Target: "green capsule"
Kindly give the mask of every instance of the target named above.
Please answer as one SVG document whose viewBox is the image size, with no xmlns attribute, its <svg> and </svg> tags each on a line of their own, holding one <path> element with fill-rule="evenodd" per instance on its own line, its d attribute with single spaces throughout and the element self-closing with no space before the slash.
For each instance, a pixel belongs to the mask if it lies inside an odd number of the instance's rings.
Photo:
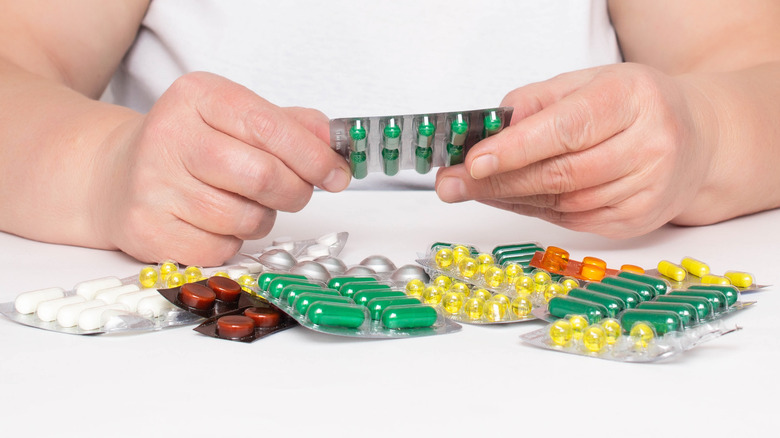
<svg viewBox="0 0 780 438">
<path fill-rule="evenodd" d="M 596 323 L 602 319 L 608 317 L 609 311 L 604 305 L 597 303 L 577 298 L 565 296 L 554 296 L 548 303 L 548 312 L 552 315 L 560 318 L 564 318 L 571 315 L 582 315 L 586 317 L 591 324 Z"/>
<path fill-rule="evenodd" d="M 282 277 L 277 277 L 271 281 L 268 287 L 268 292 L 275 298 L 279 298 L 284 288 L 290 285 L 322 285 L 312 280 L 304 279 L 304 280 L 292 278 Z"/>
<path fill-rule="evenodd" d="M 660 310 L 673 311 L 680 316 L 683 326 L 686 327 L 697 324 L 699 322 L 697 310 L 692 304 L 683 303 L 660 302 L 656 301 L 641 302 L 637 307 L 637 309 Z"/>
<path fill-rule="evenodd" d="M 362 179 L 366 177 L 368 172 L 368 161 L 367 157 L 366 152 L 350 152 L 349 157 L 350 165 L 350 169 L 353 177 L 357 179 Z"/>
<path fill-rule="evenodd" d="M 497 263 L 502 265 L 508 263 L 514 263 L 519 264 L 525 267 L 527 267 L 533 258 L 533 254 L 528 255 L 506 256 L 497 259 Z"/>
<path fill-rule="evenodd" d="M 358 292 L 369 290 L 392 290 L 392 287 L 390 285 L 377 283 L 365 282 L 356 282 L 354 283 L 347 283 L 341 286 L 339 293 L 344 296 L 351 298 Z"/>
<path fill-rule="evenodd" d="M 423 116 L 417 128 L 417 143 L 415 149 L 415 168 L 418 173 L 425 174 L 429 172 L 432 168 L 433 154 L 432 146 L 435 133 L 435 122 L 428 116 Z"/>
<path fill-rule="evenodd" d="M 306 280 L 307 278 L 305 276 L 301 275 L 282 273 L 273 273 L 268 272 L 261 274 L 258 278 L 258 287 L 264 291 L 268 291 L 269 286 L 271 281 L 279 277 L 293 278 L 301 280 Z"/>
<path fill-rule="evenodd" d="M 601 304 L 606 307 L 610 318 L 615 318 L 620 312 L 626 308 L 623 300 L 617 297 L 594 291 L 591 291 L 579 288 L 573 288 L 567 295 L 571 297 L 585 300 Z"/>
<path fill-rule="evenodd" d="M 417 305 L 411 304 L 409 305 L 395 305 L 386 307 L 383 312 L 381 318 L 382 324 L 386 327 L 392 329 L 406 329 L 430 327 L 436 323 L 438 315 L 434 308 L 426 305 Z"/>
<path fill-rule="evenodd" d="M 323 301 L 331 303 L 339 303 L 354 304 L 354 302 L 349 298 L 341 296 L 336 296 L 325 294 L 320 294 L 312 292 L 298 294 L 291 307 L 300 315 L 305 315 L 308 309 L 311 304 L 319 301 Z"/>
<path fill-rule="evenodd" d="M 401 139 L 401 128 L 395 118 L 389 118 L 387 121 L 383 130 L 383 141 L 382 154 L 383 170 L 386 175 L 391 176 L 397 174 L 400 168 L 400 153 L 399 151 Z"/>
<path fill-rule="evenodd" d="M 720 313 L 728 309 L 728 303 L 726 295 L 719 291 L 709 290 L 686 290 L 682 291 L 676 290 L 669 293 L 669 295 L 678 296 L 696 296 L 706 298 L 712 305 L 715 313 Z"/>
<path fill-rule="evenodd" d="M 654 327 L 658 336 L 662 336 L 667 333 L 681 331 L 683 327 L 682 321 L 679 315 L 675 311 L 658 310 L 636 309 L 628 309 L 623 312 L 620 317 L 620 322 L 625 332 L 629 332 L 631 328 L 635 323 L 644 322 Z"/>
<path fill-rule="evenodd" d="M 349 130 L 349 136 L 350 150 L 353 152 L 365 152 L 367 148 L 367 130 L 365 129 L 365 125 L 363 121 L 357 118 L 352 125 Z"/>
<path fill-rule="evenodd" d="M 279 298 L 282 303 L 286 303 L 291 306 L 296 298 L 300 293 L 311 292 L 336 296 L 340 296 L 339 291 L 322 286 L 308 285 L 289 285 L 283 288 Z"/>
<path fill-rule="evenodd" d="M 366 318 L 364 307 L 353 304 L 342 303 L 321 301 L 317 301 L 308 306 L 306 317 L 312 324 L 348 328 L 358 328 L 363 324 Z"/>
<path fill-rule="evenodd" d="M 706 298 L 690 296 L 679 296 L 663 295 L 656 298 L 655 302 L 672 303 L 686 303 L 694 306 L 697 314 L 698 320 L 703 321 L 713 314 L 713 306 Z"/>
<path fill-rule="evenodd" d="M 700 284 L 695 285 L 688 286 L 688 290 L 713 290 L 722 292 L 726 296 L 728 307 L 732 306 L 738 301 L 739 297 L 739 290 L 736 286 L 730 285 L 701 284 Z"/>
<path fill-rule="evenodd" d="M 335 276 L 329 280 L 327 285 L 329 288 L 339 290 L 344 283 L 357 282 L 379 282 L 376 278 L 368 276 Z"/>
<path fill-rule="evenodd" d="M 484 118 L 483 133 L 483 139 L 496 134 L 501 131 L 502 127 L 502 122 L 496 110 L 491 110 L 487 112 Z"/>
<path fill-rule="evenodd" d="M 535 243 L 519 243 L 515 244 L 500 245 L 495 247 L 491 252 L 494 256 L 498 257 L 503 253 L 509 251 L 519 250 L 530 249 L 534 252 L 539 250 L 544 251 L 544 248 L 542 248 Z"/>
<path fill-rule="evenodd" d="M 406 296 L 408 297 L 377 297 L 370 300 L 366 306 L 368 309 L 372 320 L 379 320 L 385 308 L 396 305 L 421 304 L 420 300 L 416 298 Z"/>
<path fill-rule="evenodd" d="M 374 298 L 383 297 L 406 297 L 406 294 L 402 291 L 391 290 L 381 289 L 371 289 L 367 290 L 364 290 L 357 292 L 352 295 L 352 298 L 355 303 L 359 305 L 367 306 L 370 301 Z"/>
<path fill-rule="evenodd" d="M 627 309 L 635 308 L 642 300 L 641 296 L 636 292 L 620 287 L 604 284 L 596 282 L 586 284 L 585 289 L 598 292 L 604 293 L 608 295 L 620 298 L 624 302 Z"/>
<path fill-rule="evenodd" d="M 602 279 L 601 283 L 625 288 L 639 293 L 643 300 L 646 301 L 652 300 L 657 294 L 655 288 L 646 283 L 620 277 L 609 276 Z"/>
<path fill-rule="evenodd" d="M 634 272 L 622 271 L 616 275 L 619 277 L 641 282 L 650 285 L 657 291 L 656 296 L 660 295 L 664 295 L 671 291 L 671 285 L 665 280 L 643 274 L 638 274 Z"/>
<path fill-rule="evenodd" d="M 464 147 L 468 131 L 468 123 L 462 114 L 457 114 L 453 119 L 450 125 L 450 132 L 449 141 L 447 145 L 447 165 L 450 166 L 460 164 L 463 162 L 464 156 Z"/>
</svg>

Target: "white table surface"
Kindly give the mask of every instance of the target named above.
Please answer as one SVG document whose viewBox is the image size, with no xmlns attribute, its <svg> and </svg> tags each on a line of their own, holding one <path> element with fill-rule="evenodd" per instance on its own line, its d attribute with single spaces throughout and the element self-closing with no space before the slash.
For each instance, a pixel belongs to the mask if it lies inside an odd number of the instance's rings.
<svg viewBox="0 0 780 438">
<path fill-rule="evenodd" d="M 132 335 L 75 336 L 34 329 L 0 318 L 0 436 L 201 436 L 233 431 L 289 433 L 293 436 L 396 436 L 407 430 L 410 436 L 528 436 L 612 436 L 684 436 L 766 436 L 777 427 L 780 353 L 779 302 L 776 286 L 746 297 L 759 304 L 729 316 L 727 322 L 744 328 L 671 359 L 655 364 L 629 364 L 553 352 L 524 345 L 518 335 L 544 326 L 539 322 L 494 326 L 466 326 L 455 334 L 399 340 L 373 340 L 332 337 L 299 327 L 247 344 L 208 338 L 186 327 Z M 732 269 L 752 272 L 760 284 L 780 284 L 780 211 L 772 211 L 702 228 L 665 227 L 639 239 L 613 240 L 569 230 L 474 203 L 443 205 L 432 192 L 352 192 L 337 194 L 318 192 L 302 213 L 280 214 L 273 232 L 265 239 L 245 243 L 244 251 L 259 251 L 280 235 L 304 240 L 339 230 L 351 233 L 341 259 L 350 266 L 373 254 L 387 255 L 399 266 L 410 263 L 434 241 L 470 243 L 487 252 L 497 244 L 532 241 L 566 248 L 574 259 L 595 255 L 613 266 L 629 263 L 652 268 L 661 258 L 676 261 L 687 255 L 707 262 L 715 273 Z M 19 292 L 53 286 L 72 287 L 77 282 L 109 275 L 132 276 L 144 265 L 121 253 L 39 243 L 0 233 L 1 302 L 12 301 Z"/>
</svg>

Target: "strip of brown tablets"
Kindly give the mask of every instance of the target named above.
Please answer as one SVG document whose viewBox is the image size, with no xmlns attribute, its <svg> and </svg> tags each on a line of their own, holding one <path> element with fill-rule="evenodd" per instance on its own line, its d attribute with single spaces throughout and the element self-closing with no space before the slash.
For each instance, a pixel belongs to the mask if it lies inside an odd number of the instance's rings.
<svg viewBox="0 0 780 438">
<path fill-rule="evenodd" d="M 255 326 L 254 321 L 250 317 L 239 315 L 229 315 L 220 317 L 217 321 L 217 332 L 220 337 L 232 339 L 239 339 L 250 335 L 254 333 Z"/>
<path fill-rule="evenodd" d="M 217 296 L 215 292 L 210 288 L 198 283 L 187 283 L 181 286 L 179 294 L 179 299 L 181 303 L 191 308 L 201 310 L 205 310 L 212 307 Z"/>
<path fill-rule="evenodd" d="M 238 300 L 241 290 L 241 286 L 236 281 L 226 277 L 216 276 L 211 276 L 207 282 L 207 286 L 213 290 L 216 294 L 216 298 L 225 302 L 232 302 Z"/>
<path fill-rule="evenodd" d="M 265 328 L 270 327 L 274 327 L 278 325 L 280 320 L 280 312 L 274 308 L 268 307 L 251 307 L 244 310 L 244 315 L 252 319 L 256 327 L 261 327 Z"/>
</svg>

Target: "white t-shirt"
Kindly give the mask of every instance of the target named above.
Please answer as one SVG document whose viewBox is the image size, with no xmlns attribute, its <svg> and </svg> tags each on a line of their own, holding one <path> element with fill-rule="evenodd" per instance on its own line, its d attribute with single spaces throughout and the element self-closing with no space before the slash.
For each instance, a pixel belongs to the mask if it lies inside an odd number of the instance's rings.
<svg viewBox="0 0 780 438">
<path fill-rule="evenodd" d="M 622 61 L 614 32 L 609 20 L 606 0 L 489 0 L 416 0 L 370 1 L 340 0 L 322 1 L 288 0 L 153 0 L 134 44 L 113 79 L 110 89 L 113 101 L 145 113 L 176 78 L 190 71 L 209 71 L 243 84 L 276 105 L 314 107 L 332 118 L 455 111 L 495 107 L 508 92 L 520 86 L 574 70 Z M 406 171 L 405 176 L 385 177 L 373 174 L 353 187 L 383 187 L 412 182 L 412 186 L 431 187 L 431 174 L 419 178 Z"/>
</svg>

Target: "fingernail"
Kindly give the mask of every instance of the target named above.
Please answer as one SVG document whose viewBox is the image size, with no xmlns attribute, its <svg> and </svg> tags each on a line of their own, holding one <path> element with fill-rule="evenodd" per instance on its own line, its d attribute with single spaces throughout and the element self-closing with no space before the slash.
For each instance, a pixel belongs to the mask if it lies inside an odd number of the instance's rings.
<svg viewBox="0 0 780 438">
<path fill-rule="evenodd" d="M 338 192 L 344 190 L 348 185 L 352 176 L 344 170 L 340 168 L 334 168 L 329 174 L 323 182 L 323 188 L 328 191 L 333 192 Z"/>
<path fill-rule="evenodd" d="M 491 154 L 486 154 L 475 158 L 470 169 L 471 178 L 478 179 L 493 175 L 498 171 L 498 161 L 497 157 Z"/>
<path fill-rule="evenodd" d="M 466 190 L 465 185 L 461 179 L 453 177 L 447 177 L 442 180 L 436 188 L 436 191 L 441 200 L 445 202 L 456 202 L 464 200 L 466 196 Z"/>
</svg>

